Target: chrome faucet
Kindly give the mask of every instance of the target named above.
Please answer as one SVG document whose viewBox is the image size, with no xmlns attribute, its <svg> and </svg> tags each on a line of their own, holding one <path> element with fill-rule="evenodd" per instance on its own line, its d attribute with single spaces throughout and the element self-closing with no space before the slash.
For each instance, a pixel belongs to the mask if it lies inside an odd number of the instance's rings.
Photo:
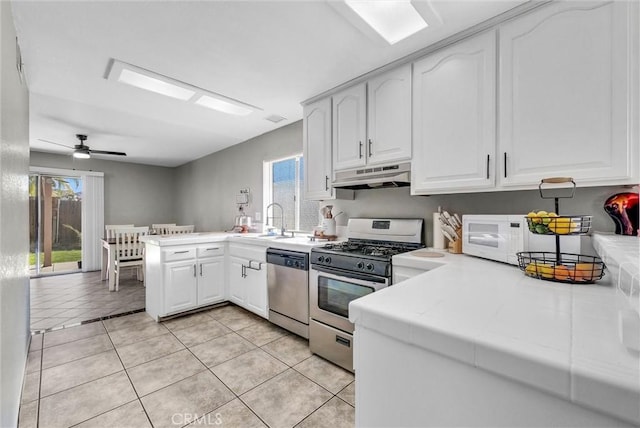
<svg viewBox="0 0 640 428">
<path fill-rule="evenodd" d="M 269 226 L 269 220 L 268 211 L 270 207 L 275 206 L 279 207 L 281 212 L 281 217 L 280 215 L 281 223 L 281 236 L 285 236 L 285 232 L 286 228 L 284 220 L 284 212 L 283 208 L 280 204 L 276 203 L 272 203 L 267 206 L 265 212 L 266 210 L 266 226 Z M 275 219 L 275 216 L 270 217 Z"/>
</svg>

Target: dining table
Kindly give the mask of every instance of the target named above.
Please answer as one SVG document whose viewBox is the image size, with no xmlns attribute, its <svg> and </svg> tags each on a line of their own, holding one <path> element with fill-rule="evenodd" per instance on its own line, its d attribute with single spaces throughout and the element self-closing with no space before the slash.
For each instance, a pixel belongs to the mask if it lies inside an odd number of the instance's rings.
<svg viewBox="0 0 640 428">
<path fill-rule="evenodd" d="M 101 277 L 101 280 L 108 280 L 109 291 L 115 291 L 115 280 L 113 270 L 115 263 L 115 254 L 116 238 L 101 238 L 102 252 Z"/>
</svg>

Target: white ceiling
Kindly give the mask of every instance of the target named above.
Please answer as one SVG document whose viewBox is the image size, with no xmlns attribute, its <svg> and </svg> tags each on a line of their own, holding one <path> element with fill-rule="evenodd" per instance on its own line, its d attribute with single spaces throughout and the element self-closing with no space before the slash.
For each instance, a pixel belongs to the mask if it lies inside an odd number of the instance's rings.
<svg viewBox="0 0 640 428">
<path fill-rule="evenodd" d="M 92 149 L 126 151 L 128 157 L 110 159 L 164 166 L 177 166 L 298 120 L 303 116 L 300 102 L 332 88 L 514 7 L 524 1 L 445 0 L 428 2 L 442 21 L 390 47 L 360 31 L 325 1 L 48 1 L 14 1 L 13 10 L 30 92 L 31 114 L 30 143 L 33 150 L 69 154 L 69 149 L 37 141 L 43 139 L 69 145 L 76 144 L 75 133 L 89 134 L 88 144 Z M 244 117 L 228 115 L 105 79 L 110 59 L 117 59 L 259 107 L 264 110 Z M 288 119 L 274 125 L 263 118 L 273 113 Z"/>
</svg>

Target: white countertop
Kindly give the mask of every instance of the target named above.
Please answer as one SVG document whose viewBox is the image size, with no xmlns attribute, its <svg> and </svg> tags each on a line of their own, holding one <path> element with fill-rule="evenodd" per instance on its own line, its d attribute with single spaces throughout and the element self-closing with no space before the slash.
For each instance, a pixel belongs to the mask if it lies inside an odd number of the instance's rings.
<svg viewBox="0 0 640 428">
<path fill-rule="evenodd" d="M 147 244 L 160 246 L 193 245 L 214 242 L 230 242 L 269 247 L 273 247 L 295 251 L 302 251 L 307 252 L 314 247 L 323 246 L 328 242 L 325 240 L 319 240 L 311 241 L 307 235 L 301 234 L 295 237 L 280 238 L 277 236 L 264 236 L 258 233 L 247 233 L 243 234 L 226 232 L 201 232 L 197 233 L 168 235 L 148 235 L 141 238 L 141 241 Z"/>
<path fill-rule="evenodd" d="M 628 298 L 612 284 L 613 277 L 609 271 L 598 283 L 574 285 L 539 280 L 527 277 L 515 266 L 480 259 L 463 255 L 449 255 L 434 260 L 406 254 L 394 257 L 394 263 L 417 268 L 422 264 L 431 270 L 398 284 L 352 302 L 349 308 L 350 320 L 358 326 L 365 327 L 400 340 L 535 387 L 578 404 L 598 410 L 636 424 L 640 424 L 640 360 L 638 354 L 626 348 L 619 338 L 619 312 L 629 309 Z"/>
</svg>

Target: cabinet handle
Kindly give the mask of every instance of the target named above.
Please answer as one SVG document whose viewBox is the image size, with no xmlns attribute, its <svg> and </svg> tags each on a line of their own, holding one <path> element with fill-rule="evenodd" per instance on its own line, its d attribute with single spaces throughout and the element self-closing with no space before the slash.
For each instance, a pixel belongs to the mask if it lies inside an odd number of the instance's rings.
<svg viewBox="0 0 640 428">
<path fill-rule="evenodd" d="M 183 250 L 185 251 L 176 251 L 172 254 L 182 254 L 190 252 L 187 250 Z"/>
<path fill-rule="evenodd" d="M 204 250 L 206 251 L 214 251 L 220 249 L 216 247 L 212 247 L 214 248 L 208 248 Z"/>
<path fill-rule="evenodd" d="M 328 186 L 329 178 L 328 176 L 325 176 L 325 189 L 326 191 L 329 190 L 329 184 Z"/>
<path fill-rule="evenodd" d="M 246 266 L 244 265 L 242 265 L 242 269 L 241 276 L 242 278 L 246 278 L 247 274 L 246 276 Z"/>
<path fill-rule="evenodd" d="M 362 141 L 359 141 L 359 158 L 362 158 L 363 157 L 362 152 L 363 145 Z"/>
<path fill-rule="evenodd" d="M 486 179 L 489 179 L 490 177 L 490 154 L 487 154 L 486 169 Z"/>
<path fill-rule="evenodd" d="M 199 268 L 200 272 L 200 276 L 202 277 L 203 275 L 203 271 L 202 264 L 200 264 L 200 270 Z"/>
<path fill-rule="evenodd" d="M 368 141 L 368 156 L 371 157 L 372 155 L 372 141 L 370 138 Z"/>
<path fill-rule="evenodd" d="M 196 271 L 197 267 L 196 269 L 196 264 L 194 264 L 193 267 L 193 276 L 195 277 L 197 276 Z"/>
<path fill-rule="evenodd" d="M 507 175 L 507 152 L 504 152 L 504 176 L 506 179 Z"/>
</svg>

